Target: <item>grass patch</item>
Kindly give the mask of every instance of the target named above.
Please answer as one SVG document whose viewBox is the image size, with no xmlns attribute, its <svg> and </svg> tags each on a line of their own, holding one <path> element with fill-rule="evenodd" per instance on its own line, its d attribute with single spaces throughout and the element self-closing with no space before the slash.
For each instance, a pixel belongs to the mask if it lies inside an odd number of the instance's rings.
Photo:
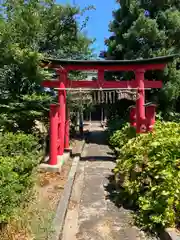
<svg viewBox="0 0 180 240">
<path fill-rule="evenodd" d="M 30 198 L 26 206 L 21 206 L 18 211 L 15 218 L 11 219 L 8 224 L 3 226 L 0 235 L 0 239 L 3 240 L 44 240 L 48 239 L 49 234 L 53 232 L 53 227 L 52 223 L 54 218 L 57 206 L 61 197 L 63 193 L 64 187 L 67 180 L 68 176 L 71 166 L 72 161 L 70 160 L 65 163 L 63 167 L 61 173 L 45 173 L 39 172 L 36 178 L 36 184 L 34 190 L 33 197 Z"/>
</svg>

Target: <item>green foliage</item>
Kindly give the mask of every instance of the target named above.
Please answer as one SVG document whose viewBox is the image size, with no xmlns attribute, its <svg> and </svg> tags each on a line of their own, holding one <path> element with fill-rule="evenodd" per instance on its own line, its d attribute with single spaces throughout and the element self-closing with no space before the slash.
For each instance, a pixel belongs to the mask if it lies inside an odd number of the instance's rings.
<svg viewBox="0 0 180 240">
<path fill-rule="evenodd" d="M 110 146 L 116 153 L 116 155 L 119 155 L 120 152 L 122 147 L 128 142 L 128 140 L 136 136 L 136 132 L 135 128 L 129 126 L 129 124 L 127 124 L 123 126 L 122 129 L 118 130 L 117 130 L 110 136 L 109 141 Z"/>
<path fill-rule="evenodd" d="M 166 121 L 170 121 L 179 123 L 180 121 L 180 113 L 173 111 L 168 110 L 170 111 L 166 112 L 160 112 L 156 115 L 156 119 L 160 120 L 164 119 Z"/>
<path fill-rule="evenodd" d="M 114 116 L 116 117 L 113 117 L 109 119 L 108 120 L 107 124 L 108 128 L 108 130 L 111 134 L 115 131 L 120 129 L 124 126 L 125 122 L 124 119 L 123 119 L 118 116 Z"/>
<path fill-rule="evenodd" d="M 39 139 L 29 134 L 37 135 L 37 129 L 41 128 L 41 122 L 48 127 L 49 109 L 49 104 L 53 102 L 57 102 L 56 96 L 53 91 L 45 92 L 41 85 L 42 80 L 51 78 L 53 74 L 45 69 L 41 68 L 40 63 L 42 59 L 47 57 L 56 58 L 81 59 L 89 58 L 93 55 L 90 46 L 92 40 L 87 38 L 83 31 L 88 19 L 84 20 L 81 26 L 75 17 L 79 14 L 83 19 L 83 14 L 88 10 L 93 9 L 92 5 L 82 11 L 81 8 L 58 4 L 51 0 L 30 0 L 26 1 L 18 0 L 13 1 L 9 0 L 4 0 L 0 2 L 0 102 L 0 109 L 1 113 L 0 120 L 0 180 L 0 223 L 7 222 L 16 211 L 21 204 L 28 201 L 29 191 L 32 190 L 33 182 L 33 173 L 35 168 L 40 162 L 42 144 Z M 75 79 L 81 78 L 81 74 L 77 73 Z M 40 126 L 36 126 L 38 121 Z M 27 135 L 21 133 L 24 131 Z"/>
<path fill-rule="evenodd" d="M 3 134 L 0 135 L 0 156 L 4 157 L 22 155 L 26 155 L 31 154 L 36 155 L 40 147 L 40 145 L 38 145 L 38 139 L 32 135 L 30 134 L 21 134 L 23 133 L 14 134 L 10 132 Z"/>
<path fill-rule="evenodd" d="M 0 223 L 6 223 L 17 211 L 21 204 L 28 202 L 29 195 L 32 189 L 34 180 L 33 174 L 36 166 L 38 165 L 41 159 L 41 154 L 40 147 L 38 143 L 38 139 L 31 135 L 7 133 L 7 134 L 0 135 L 0 180 Z"/>
<path fill-rule="evenodd" d="M 120 60 L 121 59 L 141 59 L 180 53 L 180 43 L 179 39 L 180 29 L 180 6 L 178 1 L 162 1 L 126 0 L 116 1 L 120 4 L 120 8 L 113 12 L 113 19 L 110 24 L 109 28 L 113 35 L 105 42 L 108 47 L 107 58 Z M 167 113 L 168 111 L 177 110 L 177 102 L 180 97 L 180 72 L 178 64 L 179 60 L 178 58 L 171 64 L 169 64 L 167 69 L 162 74 L 157 71 L 150 71 L 146 73 L 146 79 L 162 79 L 164 84 L 162 91 L 151 91 L 148 97 L 150 101 L 154 101 L 158 102 L 162 111 Z M 121 72 L 119 78 L 120 79 L 133 79 L 133 77 L 126 73 Z"/>
<path fill-rule="evenodd" d="M 46 126 L 49 121 L 49 104 L 52 103 L 52 98 L 50 95 L 44 94 L 35 94 L 35 93 L 31 95 L 25 95 L 19 98 L 18 103 L 16 99 L 9 103 L 9 99 L 3 101 L 1 105 L 0 106 L 1 116 L 0 114 L 1 131 L 5 131 L 16 132 L 20 130 L 26 133 L 31 133 L 36 131 L 37 133 L 40 132 L 36 126 L 36 121 L 39 121 Z"/>
<path fill-rule="evenodd" d="M 116 178 L 118 199 L 123 196 L 123 201 L 127 202 L 136 207 L 136 219 L 138 224 L 145 228 L 151 230 L 168 227 L 175 227 L 180 221 L 180 173 L 180 127 L 178 123 L 168 122 L 158 122 L 153 133 L 142 134 L 132 138 L 126 138 L 122 147 L 123 140 L 120 140 L 127 135 L 124 129 L 121 134 L 116 133 L 116 139 L 115 143 L 111 140 L 115 147 L 117 147 L 118 138 L 117 135 L 119 134 L 119 148 L 121 147 L 114 172 Z"/>
<path fill-rule="evenodd" d="M 41 85 L 42 80 L 52 77 L 52 74 L 47 71 L 47 69 L 41 69 L 40 62 L 44 57 L 75 59 L 82 59 L 89 58 L 93 55 L 90 46 L 92 40 L 87 38 L 83 32 L 83 30 L 86 25 L 87 20 L 84 21 L 82 25 L 79 24 L 76 17 L 78 14 L 82 19 L 84 13 L 88 10 L 93 10 L 92 5 L 82 10 L 77 7 L 73 7 L 69 5 L 56 4 L 53 0 L 42 0 L 44 1 L 34 0 L 25 1 L 17 0 L 13 1 L 9 0 L 5 0 L 0 2 L 0 85 L 1 89 L 0 94 L 0 108 L 3 113 L 0 120 L 4 125 L 4 130 L 16 131 L 21 130 L 25 132 L 31 132 L 36 120 L 40 120 L 46 122 L 48 114 L 49 108 L 48 104 L 57 99 L 51 94 L 45 93 Z M 80 77 L 81 74 L 77 74 L 76 79 Z"/>
</svg>

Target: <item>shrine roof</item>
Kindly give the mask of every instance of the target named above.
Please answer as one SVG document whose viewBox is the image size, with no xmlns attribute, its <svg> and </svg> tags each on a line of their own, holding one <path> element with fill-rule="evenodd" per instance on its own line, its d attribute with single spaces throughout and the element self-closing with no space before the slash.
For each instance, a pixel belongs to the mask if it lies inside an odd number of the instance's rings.
<svg viewBox="0 0 180 240">
<path fill-rule="evenodd" d="M 179 55 L 171 55 L 167 56 L 164 56 L 146 59 L 125 60 L 74 60 L 58 59 L 54 59 L 48 58 L 43 60 L 42 62 L 46 64 L 50 63 L 50 64 L 54 65 L 69 66 L 69 65 L 76 66 L 76 65 L 87 66 L 91 65 L 98 66 L 108 66 L 119 65 L 123 66 L 128 65 L 139 65 L 156 64 L 167 63 L 173 61 L 174 58 L 179 57 Z"/>
</svg>

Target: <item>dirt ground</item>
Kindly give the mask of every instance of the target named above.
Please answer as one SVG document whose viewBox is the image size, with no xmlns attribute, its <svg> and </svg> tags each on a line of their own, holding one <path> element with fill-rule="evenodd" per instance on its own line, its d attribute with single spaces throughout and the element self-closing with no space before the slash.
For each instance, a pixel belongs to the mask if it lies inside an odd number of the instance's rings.
<svg viewBox="0 0 180 240">
<path fill-rule="evenodd" d="M 69 171 L 70 171 L 71 166 L 72 162 L 73 161 L 69 160 L 63 165 L 61 172 L 59 173 L 39 173 L 39 187 L 38 185 L 39 198 L 43 201 L 48 201 L 49 203 L 49 207 L 51 210 L 55 210 L 63 192 L 65 184 L 67 180 Z"/>
<path fill-rule="evenodd" d="M 35 188 L 35 195 L 30 202 L 31 202 L 27 208 L 22 210 L 17 214 L 18 218 L 12 220 L 10 224 L 3 228 L 0 233 L 0 240 L 44 240 L 48 239 L 49 232 L 53 231 L 52 226 L 52 221 L 58 204 L 61 198 L 68 176 L 71 166 L 72 162 L 71 158 L 63 165 L 60 173 L 47 173 L 38 172 L 37 182 Z M 74 141 L 71 143 L 71 147 L 75 147 L 78 141 Z"/>
</svg>

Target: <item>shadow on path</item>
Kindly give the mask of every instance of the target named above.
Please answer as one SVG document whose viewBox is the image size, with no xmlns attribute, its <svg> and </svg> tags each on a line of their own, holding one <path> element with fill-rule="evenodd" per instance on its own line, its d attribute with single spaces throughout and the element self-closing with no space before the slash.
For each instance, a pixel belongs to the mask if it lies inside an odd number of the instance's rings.
<svg viewBox="0 0 180 240">
<path fill-rule="evenodd" d="M 81 156 L 81 161 L 97 161 L 104 162 L 102 161 L 109 162 L 114 162 L 116 159 L 113 153 L 109 148 L 107 142 L 107 136 L 106 132 L 104 132 L 102 128 L 98 128 L 94 130 L 85 135 L 86 148 L 85 146 L 85 154 Z"/>
<path fill-rule="evenodd" d="M 127 210 L 133 211 L 137 211 L 137 207 L 135 206 L 131 196 L 126 193 L 121 185 L 116 183 L 114 174 L 113 173 L 107 177 L 108 181 L 108 183 L 105 187 L 105 191 L 108 193 L 106 197 L 106 199 L 108 199 L 114 203 L 118 208 L 122 207 Z"/>
<path fill-rule="evenodd" d="M 87 144 L 95 144 L 102 145 L 106 145 L 108 144 L 107 137 L 107 133 L 102 131 L 103 130 L 95 130 L 93 131 L 92 131 L 85 135 L 85 140 Z"/>
<path fill-rule="evenodd" d="M 139 231 L 140 227 L 136 221 L 136 214 L 138 217 L 138 206 L 135 204 L 134 197 L 126 192 L 122 186 L 122 179 L 118 180 L 120 181 L 116 183 L 115 176 L 112 172 L 107 178 L 108 182 L 104 187 L 105 191 L 107 192 L 106 199 L 110 201 L 118 208 L 120 212 L 124 212 L 125 213 L 124 217 L 124 221 L 126 221 L 126 217 L 127 213 L 131 215 L 130 221 L 132 226 L 136 227 L 137 232 Z M 144 229 L 144 233 L 142 230 L 141 233 L 143 234 L 146 240 L 166 240 L 161 236 L 162 230 L 163 229 L 154 229 L 150 232 L 148 229 Z M 143 237 L 139 240 L 144 239 Z M 169 240 L 168 237 L 167 240 Z"/>
<path fill-rule="evenodd" d="M 85 156 L 87 157 L 83 157 L 82 156 L 81 161 L 115 161 L 116 159 L 116 158 L 112 156 L 113 157 L 109 156 Z"/>
</svg>

